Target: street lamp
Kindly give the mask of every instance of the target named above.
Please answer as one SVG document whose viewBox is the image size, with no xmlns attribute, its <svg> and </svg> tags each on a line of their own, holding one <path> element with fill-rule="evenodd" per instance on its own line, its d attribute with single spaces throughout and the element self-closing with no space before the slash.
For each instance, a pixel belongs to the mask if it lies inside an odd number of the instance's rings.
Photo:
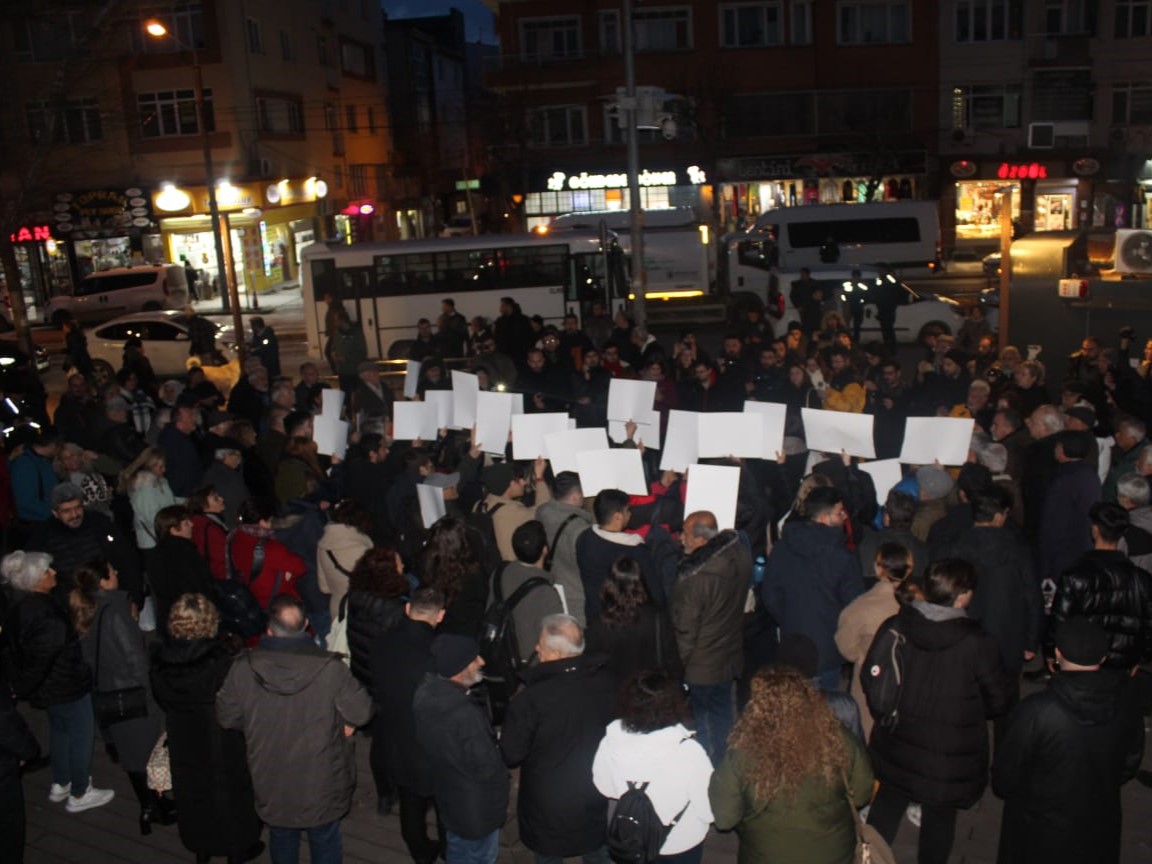
<svg viewBox="0 0 1152 864">
<path fill-rule="evenodd" d="M 157 19 L 149 19 L 144 26 L 146 33 L 154 39 L 170 38 L 180 48 L 191 53 L 194 78 L 194 94 L 198 127 L 208 195 L 210 218 L 221 290 L 222 313 L 226 314 L 231 311 L 237 346 L 242 363 L 245 356 L 245 336 L 240 311 L 238 287 L 229 279 L 221 227 L 222 218 L 219 210 L 210 138 L 207 128 L 202 72 L 197 49 L 182 42 L 164 23 Z"/>
</svg>

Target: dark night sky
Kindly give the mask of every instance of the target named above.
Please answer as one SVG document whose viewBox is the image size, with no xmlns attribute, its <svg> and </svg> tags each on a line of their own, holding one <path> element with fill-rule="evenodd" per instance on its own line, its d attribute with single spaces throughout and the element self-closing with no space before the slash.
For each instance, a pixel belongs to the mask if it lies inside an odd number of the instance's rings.
<svg viewBox="0 0 1152 864">
<path fill-rule="evenodd" d="M 466 35 L 468 41 L 473 42 L 478 40 L 488 43 L 495 43 L 492 14 L 480 0 L 382 0 L 382 6 L 391 18 L 421 17 L 445 14 L 453 7 L 460 9 L 463 13 L 467 22 Z"/>
</svg>

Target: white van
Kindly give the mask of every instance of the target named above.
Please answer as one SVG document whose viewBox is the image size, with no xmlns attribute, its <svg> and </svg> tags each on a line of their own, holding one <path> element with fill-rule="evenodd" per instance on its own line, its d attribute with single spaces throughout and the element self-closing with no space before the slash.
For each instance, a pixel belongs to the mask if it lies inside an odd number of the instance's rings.
<svg viewBox="0 0 1152 864">
<path fill-rule="evenodd" d="M 69 316 L 81 321 L 104 320 L 134 312 L 181 308 L 188 302 L 188 292 L 184 268 L 176 264 L 163 264 L 114 268 L 89 274 L 80 281 L 71 295 L 62 295 L 50 299 L 46 313 L 47 320 L 58 327 Z"/>
</svg>

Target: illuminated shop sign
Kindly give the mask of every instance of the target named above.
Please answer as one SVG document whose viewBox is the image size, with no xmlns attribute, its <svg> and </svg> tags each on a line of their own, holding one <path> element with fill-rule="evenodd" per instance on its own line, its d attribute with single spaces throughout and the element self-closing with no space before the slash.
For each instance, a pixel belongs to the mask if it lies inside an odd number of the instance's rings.
<svg viewBox="0 0 1152 864">
<path fill-rule="evenodd" d="M 571 175 L 561 171 L 554 171 L 547 181 L 547 191 L 582 190 L 624 188 L 628 186 L 628 173 L 591 174 L 584 172 Z M 643 187 L 680 185 L 680 175 L 676 170 L 654 171 L 646 169 L 638 174 L 639 185 Z M 687 184 L 700 185 L 707 182 L 706 172 L 694 165 L 688 167 L 684 173 Z"/>
<path fill-rule="evenodd" d="M 1004 162 L 999 165 L 996 176 L 1000 179 L 1046 179 L 1048 175 L 1048 170 L 1046 165 L 1034 162 L 1030 163 L 1014 163 Z"/>
<path fill-rule="evenodd" d="M 51 231 L 51 226 L 47 225 L 36 225 L 34 226 L 22 226 L 14 232 L 10 234 L 10 242 L 15 243 L 42 242 L 52 240 Z"/>
</svg>

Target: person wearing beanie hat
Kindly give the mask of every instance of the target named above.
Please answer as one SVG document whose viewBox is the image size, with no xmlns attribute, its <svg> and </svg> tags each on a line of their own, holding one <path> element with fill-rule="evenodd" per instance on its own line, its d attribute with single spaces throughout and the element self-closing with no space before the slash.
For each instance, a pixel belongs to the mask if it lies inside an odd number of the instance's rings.
<svg viewBox="0 0 1152 864">
<path fill-rule="evenodd" d="M 947 499 L 954 485 L 951 476 L 941 467 L 937 465 L 921 466 L 914 474 L 919 488 L 919 500 L 911 528 L 913 535 L 923 543 L 927 542 L 929 533 L 933 525 L 947 513 Z"/>
<path fill-rule="evenodd" d="M 1059 861 L 1119 862 L 1120 856 L 1121 803 L 1120 786 L 1137 774 L 1144 747 L 1143 719 L 1133 697 L 1131 679 L 1125 671 L 1100 668 L 1110 642 L 1107 631 L 1083 616 L 1073 616 L 1057 626 L 1055 638 L 1059 670 L 1046 689 L 1025 699 L 1010 715 L 1005 736 L 997 747 L 992 772 L 993 791 L 1005 801 L 997 861 L 1024 864 Z"/>
<path fill-rule="evenodd" d="M 510 463 L 494 463 L 484 468 L 480 475 L 487 496 L 477 505 L 477 510 L 490 516 L 500 559 L 505 562 L 517 561 L 512 541 L 512 535 L 519 526 L 536 518 L 536 507 L 551 500 L 550 490 L 545 480 L 546 461 L 542 456 L 533 463 L 533 477 L 535 481 L 535 498 L 532 506 L 527 506 L 521 501 L 528 488 L 528 481 L 518 468 Z M 473 458 L 480 458 L 479 453 L 474 447 Z"/>
<path fill-rule="evenodd" d="M 469 689 L 482 679 L 484 662 L 475 639 L 454 634 L 441 633 L 430 644 L 434 671 L 427 673 L 415 692 L 412 706 L 417 742 L 432 779 L 433 791 L 446 834 L 445 860 L 495 864 L 499 854 L 499 831 L 506 818 L 511 783 L 486 709 L 469 695 Z"/>
</svg>

